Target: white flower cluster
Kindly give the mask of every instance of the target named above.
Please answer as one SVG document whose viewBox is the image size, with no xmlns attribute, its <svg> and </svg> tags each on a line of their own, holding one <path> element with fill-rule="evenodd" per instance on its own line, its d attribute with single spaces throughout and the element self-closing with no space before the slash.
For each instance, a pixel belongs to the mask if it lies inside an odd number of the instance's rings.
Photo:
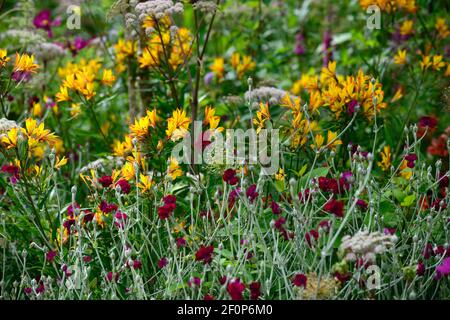
<svg viewBox="0 0 450 320">
<path fill-rule="evenodd" d="M 37 58 L 47 61 L 51 60 L 55 58 L 64 56 L 66 54 L 66 50 L 57 44 L 46 42 L 35 45 L 29 50 L 34 53 Z"/>
<path fill-rule="evenodd" d="M 144 2 L 140 3 L 135 6 L 135 10 L 138 16 L 140 21 L 144 21 L 144 20 L 148 15 L 157 19 L 161 19 L 165 16 L 172 16 L 176 14 L 182 13 L 184 9 L 182 2 L 177 2 L 174 4 L 172 0 L 151 0 Z"/>
<path fill-rule="evenodd" d="M 397 239 L 396 235 L 388 235 L 378 232 L 359 231 L 351 237 L 347 235 L 348 236 L 343 237 L 342 242 L 340 248 L 345 254 L 344 260 L 349 261 L 354 261 L 361 257 L 365 262 L 374 262 L 377 254 L 385 253 L 389 247 L 393 246 Z"/>
<path fill-rule="evenodd" d="M 198 1 L 193 4 L 193 8 L 196 10 L 198 10 L 205 13 L 214 13 L 217 9 L 217 5 L 215 2 L 211 1 L 205 1 L 201 0 L 199 1 Z"/>
<path fill-rule="evenodd" d="M 96 160 L 87 164 L 87 165 L 81 168 L 80 171 L 82 173 L 86 172 L 90 170 L 95 170 L 103 168 L 104 164 L 104 159 L 99 159 L 97 160 Z"/>
<path fill-rule="evenodd" d="M 0 134 L 2 134 L 8 132 L 10 129 L 18 127 L 16 122 L 12 120 L 9 120 L 5 118 L 1 118 L 0 121 Z"/>
<path fill-rule="evenodd" d="M 253 107 L 257 107 L 260 102 L 267 102 L 271 105 L 276 105 L 280 103 L 282 99 L 286 94 L 287 92 L 281 89 L 273 87 L 268 87 L 264 86 L 255 89 L 250 92 L 247 91 L 245 94 L 246 101 L 250 101 L 255 104 Z M 291 99 L 295 99 L 296 97 L 291 95 Z"/>
<path fill-rule="evenodd" d="M 11 29 L 1 34 L 0 38 L 3 39 L 13 38 L 13 39 L 17 40 L 20 44 L 25 46 L 35 44 L 42 43 L 46 41 L 45 37 L 39 31 L 35 30 L 36 31 L 21 30 Z"/>
</svg>

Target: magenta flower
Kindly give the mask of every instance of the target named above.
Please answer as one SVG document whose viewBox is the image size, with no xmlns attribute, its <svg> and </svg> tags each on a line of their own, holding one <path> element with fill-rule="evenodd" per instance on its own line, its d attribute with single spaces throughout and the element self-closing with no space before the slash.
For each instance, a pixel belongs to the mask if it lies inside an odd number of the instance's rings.
<svg viewBox="0 0 450 320">
<path fill-rule="evenodd" d="M 249 287 L 250 291 L 250 299 L 253 300 L 258 300 L 261 294 L 260 287 L 261 289 L 261 286 L 259 282 L 255 281 L 255 282 L 250 283 Z"/>
<path fill-rule="evenodd" d="M 52 250 L 46 253 L 46 258 L 47 262 L 52 262 L 54 259 L 57 253 L 55 253 L 57 252 Z"/>
<path fill-rule="evenodd" d="M 245 289 L 245 284 L 241 283 L 239 278 L 234 280 L 230 281 L 227 286 L 227 291 L 231 297 L 232 300 L 242 300 L 243 298 L 243 292 Z"/>
<path fill-rule="evenodd" d="M 277 202 L 273 201 L 272 201 L 271 205 L 271 209 L 273 213 L 274 214 L 278 215 L 282 212 L 280 207 Z"/>
<path fill-rule="evenodd" d="M 165 267 L 166 265 L 167 267 L 168 261 L 166 257 L 162 257 L 158 262 L 157 265 L 159 269 L 161 269 Z"/>
<path fill-rule="evenodd" d="M 61 19 L 62 18 L 58 17 L 54 20 L 51 19 L 51 11 L 47 9 L 40 11 L 35 17 L 33 21 L 34 26 L 39 29 L 43 29 L 47 31 L 49 39 L 53 37 L 52 28 L 53 27 L 61 25 Z"/>
<path fill-rule="evenodd" d="M 436 270 L 435 279 L 439 280 L 445 276 L 448 276 L 450 273 L 450 258 L 447 258 L 443 260 L 443 261 L 440 265 L 436 267 Z"/>
<path fill-rule="evenodd" d="M 203 261 L 204 264 L 208 264 L 212 261 L 212 257 L 214 249 L 215 248 L 211 245 L 212 246 L 206 246 L 202 245 L 198 250 L 195 255 L 195 260 L 198 261 Z"/>
<path fill-rule="evenodd" d="M 307 279 L 306 275 L 302 274 L 296 274 L 293 279 L 292 282 L 294 285 L 294 286 L 306 288 L 307 283 Z"/>
<path fill-rule="evenodd" d="M 246 194 L 247 197 L 252 204 L 256 198 L 257 198 L 259 194 L 256 190 L 257 186 L 254 184 L 247 189 Z"/>
<path fill-rule="evenodd" d="M 236 185 L 238 182 L 238 178 L 236 175 L 236 171 L 232 169 L 228 169 L 226 170 L 225 170 L 222 177 L 225 182 L 230 185 Z"/>
</svg>

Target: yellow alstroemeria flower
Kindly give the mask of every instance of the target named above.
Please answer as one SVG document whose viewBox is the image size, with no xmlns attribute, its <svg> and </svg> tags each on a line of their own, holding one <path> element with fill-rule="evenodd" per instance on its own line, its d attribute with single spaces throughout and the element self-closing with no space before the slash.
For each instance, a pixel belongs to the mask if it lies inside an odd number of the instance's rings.
<svg viewBox="0 0 450 320">
<path fill-rule="evenodd" d="M 185 110 L 177 109 L 172 113 L 172 117 L 168 119 L 168 126 L 166 131 L 166 135 L 174 142 L 184 137 L 188 131 L 191 120 L 186 114 Z"/>
<path fill-rule="evenodd" d="M 68 159 L 64 156 L 60 159 L 58 155 L 56 158 L 55 166 L 54 164 L 55 169 L 59 169 L 65 165 L 67 164 Z"/>
<path fill-rule="evenodd" d="M 34 59 L 34 55 L 29 55 L 25 53 L 21 55 L 17 53 L 16 54 L 15 63 L 14 65 L 13 72 L 24 72 L 35 73 L 36 71 L 39 67 L 39 65 L 34 63 L 35 57 Z"/>
<path fill-rule="evenodd" d="M 9 130 L 6 135 L 3 135 L 0 141 L 6 148 L 7 149 L 15 148 L 17 145 L 18 139 L 18 135 L 19 129 L 15 127 Z"/>
<path fill-rule="evenodd" d="M 111 85 L 116 81 L 116 77 L 113 74 L 111 69 L 105 69 L 104 71 L 103 69 L 102 81 L 101 79 L 102 84 L 109 86 L 113 86 Z"/>
<path fill-rule="evenodd" d="M 335 150 L 336 146 L 338 145 L 342 145 L 342 140 L 336 138 L 338 137 L 338 136 L 336 132 L 328 131 L 327 136 L 327 148 L 334 150 Z"/>
<path fill-rule="evenodd" d="M 390 169 L 391 165 L 391 147 L 389 146 L 385 146 L 380 154 L 382 160 L 381 162 L 377 162 L 377 164 L 383 171 L 387 171 Z"/>
<path fill-rule="evenodd" d="M 394 57 L 394 63 L 398 65 L 402 65 L 406 64 L 407 61 L 406 56 L 406 50 L 401 50 L 399 49 L 397 53 Z"/>
<path fill-rule="evenodd" d="M 169 161 L 169 165 L 167 171 L 167 176 L 173 180 L 174 180 L 183 175 L 183 172 L 180 167 L 179 164 L 178 160 L 174 157 L 170 157 Z"/>
<path fill-rule="evenodd" d="M 7 55 L 7 50 L 5 49 L 0 49 L 0 68 L 5 67 L 7 63 L 10 59 Z"/>
<path fill-rule="evenodd" d="M 260 110 L 256 112 L 256 116 L 258 117 L 253 119 L 253 123 L 258 126 L 256 130 L 256 133 L 259 134 L 262 129 L 265 128 L 265 122 L 269 119 L 270 119 L 269 107 L 268 103 L 263 104 L 265 103 L 260 102 Z"/>
<path fill-rule="evenodd" d="M 225 70 L 224 65 L 224 59 L 220 57 L 216 58 L 215 58 L 213 63 L 210 67 L 210 69 L 216 76 L 219 82 L 222 78 L 223 78 Z"/>
<path fill-rule="evenodd" d="M 137 185 L 143 194 L 144 193 L 148 192 L 154 184 L 154 183 L 153 179 L 149 176 L 140 173 L 140 177 L 139 182 Z"/>
<path fill-rule="evenodd" d="M 411 20 L 405 20 L 400 27 L 400 34 L 403 36 L 407 36 L 412 34 L 413 32 L 413 28 L 414 22 Z"/>
</svg>

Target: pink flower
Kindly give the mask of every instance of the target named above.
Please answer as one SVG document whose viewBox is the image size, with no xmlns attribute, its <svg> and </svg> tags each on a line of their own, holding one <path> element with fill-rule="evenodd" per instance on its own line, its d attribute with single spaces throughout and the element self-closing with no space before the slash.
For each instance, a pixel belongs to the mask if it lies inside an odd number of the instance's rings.
<svg viewBox="0 0 450 320">
<path fill-rule="evenodd" d="M 232 169 L 228 169 L 226 170 L 225 170 L 222 177 L 225 182 L 232 186 L 237 184 L 238 182 L 238 177 L 236 177 L 236 171 Z"/>
<path fill-rule="evenodd" d="M 227 286 L 227 291 L 231 297 L 232 300 L 242 300 L 243 298 L 243 291 L 245 290 L 245 286 L 238 278 L 229 282 Z"/>
<path fill-rule="evenodd" d="M 277 202 L 273 201 L 272 201 L 271 205 L 271 209 L 274 215 L 275 214 L 281 214 L 281 212 L 282 212 L 280 207 Z"/>
<path fill-rule="evenodd" d="M 121 187 L 121 191 L 123 194 L 127 194 L 131 191 L 131 187 L 127 180 L 123 179 L 121 179 L 115 184 L 118 185 Z"/>
<path fill-rule="evenodd" d="M 53 38 L 53 34 L 51 28 L 55 26 L 59 26 L 61 23 L 61 18 L 56 18 L 56 19 L 52 21 L 51 18 L 51 11 L 47 9 L 39 12 L 35 17 L 33 21 L 34 26 L 39 29 L 43 29 L 47 31 L 48 35 L 49 38 Z"/>
<path fill-rule="evenodd" d="M 98 180 L 101 185 L 105 188 L 109 187 L 113 182 L 112 178 L 113 177 L 109 176 L 103 175 L 105 176 L 100 177 Z"/>
<path fill-rule="evenodd" d="M 46 253 L 46 258 L 47 262 L 52 262 L 56 256 L 57 252 L 52 250 Z"/>
<path fill-rule="evenodd" d="M 253 300 L 258 300 L 261 294 L 260 288 L 261 286 L 259 282 L 255 281 L 255 282 L 250 283 L 249 287 L 250 291 L 250 299 Z"/>
<path fill-rule="evenodd" d="M 201 279 L 197 277 L 194 277 L 190 280 L 188 280 L 187 285 L 190 287 L 195 286 L 199 287 L 201 284 Z"/>
<path fill-rule="evenodd" d="M 332 213 L 338 217 L 342 218 L 344 215 L 343 210 L 344 206 L 344 202 L 343 201 L 339 201 L 334 199 L 330 199 L 326 204 L 325 203 L 324 210 L 330 213 Z"/>
<path fill-rule="evenodd" d="M 313 229 L 311 230 L 305 234 L 305 238 L 309 246 L 312 247 L 313 244 L 317 241 L 319 237 L 319 233 L 315 230 Z"/>
<path fill-rule="evenodd" d="M 119 273 L 115 273 L 114 275 L 112 271 L 109 271 L 106 276 L 106 280 L 109 282 L 114 282 L 112 281 L 117 282 L 119 279 Z"/>
<path fill-rule="evenodd" d="M 159 269 L 161 269 L 165 267 L 166 265 L 167 267 L 168 261 L 166 257 L 162 257 L 158 262 L 157 265 Z"/>
<path fill-rule="evenodd" d="M 443 260 L 443 261 L 440 265 L 436 267 L 436 270 L 435 279 L 439 280 L 445 276 L 448 276 L 450 273 L 450 258 L 447 258 Z"/>
<path fill-rule="evenodd" d="M 114 214 L 115 225 L 121 229 L 123 229 L 127 220 L 128 217 L 127 214 L 120 211 L 117 211 L 115 215 Z"/>
<path fill-rule="evenodd" d="M 203 261 L 204 264 L 208 264 L 212 261 L 212 257 L 214 249 L 215 248 L 211 245 L 212 246 L 206 246 L 202 245 L 198 250 L 195 255 L 196 262 L 197 261 Z"/>
<path fill-rule="evenodd" d="M 102 200 L 101 204 L 99 206 L 100 210 L 105 214 L 112 213 L 110 212 L 115 212 L 118 208 L 118 206 L 116 204 L 112 203 L 108 204 L 106 201 Z"/>
<path fill-rule="evenodd" d="M 254 184 L 247 189 L 246 194 L 247 197 L 252 204 L 256 198 L 257 198 L 259 194 L 256 190 L 257 186 Z"/>
<path fill-rule="evenodd" d="M 294 286 L 306 288 L 307 283 L 307 279 L 306 275 L 302 274 L 296 274 L 293 279 L 292 282 L 294 285 Z"/>
</svg>

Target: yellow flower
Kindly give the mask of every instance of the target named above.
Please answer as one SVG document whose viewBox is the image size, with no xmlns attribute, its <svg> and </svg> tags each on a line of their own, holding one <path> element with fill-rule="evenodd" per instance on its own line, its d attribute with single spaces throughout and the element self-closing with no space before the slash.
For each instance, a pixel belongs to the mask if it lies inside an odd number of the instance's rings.
<svg viewBox="0 0 450 320">
<path fill-rule="evenodd" d="M 39 67 L 39 65 L 34 63 L 34 55 L 29 56 L 29 55 L 25 53 L 21 55 L 20 56 L 17 52 L 16 54 L 15 63 L 14 65 L 13 72 L 28 72 L 35 73 L 36 71 Z"/>
<path fill-rule="evenodd" d="M 284 170 L 281 168 L 279 168 L 278 173 L 275 174 L 275 180 L 280 181 L 284 181 L 285 177 Z"/>
<path fill-rule="evenodd" d="M 413 28 L 414 22 L 411 20 L 405 20 L 400 27 L 400 34 L 403 36 L 407 36 L 413 33 Z"/>
<path fill-rule="evenodd" d="M 0 49 L 0 68 L 3 67 L 5 67 L 7 63 L 10 59 L 11 58 L 7 57 L 7 50 L 3 49 Z"/>
<path fill-rule="evenodd" d="M 147 176 L 141 173 L 140 172 L 140 177 L 139 181 L 140 181 L 137 185 L 139 189 L 140 189 L 142 193 L 146 193 L 146 192 L 150 191 L 151 187 L 153 186 L 154 182 L 150 176 Z"/>
<path fill-rule="evenodd" d="M 336 75 L 336 61 L 329 61 L 328 66 L 323 68 L 322 69 L 321 73 L 320 80 L 322 84 L 326 84 L 335 83 L 337 78 Z"/>
<path fill-rule="evenodd" d="M 335 150 L 336 146 L 338 145 L 342 145 L 342 141 L 336 137 L 338 137 L 338 136 L 336 132 L 328 131 L 327 136 L 327 143 L 326 147 L 330 149 Z"/>
<path fill-rule="evenodd" d="M 137 43 L 130 40 L 128 40 L 124 41 L 123 39 L 119 39 L 118 43 L 114 46 L 114 48 L 116 52 L 116 57 L 119 63 L 124 61 L 125 59 L 134 55 L 136 51 L 137 47 Z"/>
<path fill-rule="evenodd" d="M 233 68 L 236 70 L 238 79 L 242 79 L 243 75 L 248 71 L 252 71 L 256 66 L 256 64 L 250 56 L 243 56 L 242 62 L 241 63 L 239 58 L 238 63 L 236 67 Z M 232 63 L 236 63 L 236 61 L 232 61 Z"/>
<path fill-rule="evenodd" d="M 215 58 L 213 63 L 210 67 L 210 69 L 216 76 L 219 82 L 222 78 L 223 78 L 225 69 L 224 66 L 224 59 L 220 57 L 219 58 Z"/>
<path fill-rule="evenodd" d="M 216 129 L 220 132 L 223 131 L 223 127 L 218 128 L 218 127 L 220 120 L 220 116 L 216 116 L 215 114 L 216 110 L 213 107 L 207 106 L 206 105 L 205 112 L 204 124 L 210 126 L 210 130 L 212 131 Z"/>
<path fill-rule="evenodd" d="M 45 128 L 43 122 L 38 125 L 36 120 L 31 118 L 27 118 L 25 124 L 25 128 L 21 129 L 24 135 L 28 137 L 28 143 L 31 148 L 39 142 L 48 142 L 53 145 L 58 139 L 56 135 L 49 130 Z"/>
<path fill-rule="evenodd" d="M 160 64 L 159 53 L 157 49 L 148 47 L 143 49 L 142 55 L 138 57 L 139 67 L 142 68 L 154 67 L 159 65 Z"/>
<path fill-rule="evenodd" d="M 103 74 L 102 81 L 101 81 L 104 85 L 111 86 L 116 81 L 116 77 L 113 74 L 111 69 L 105 69 L 104 71 L 103 69 Z"/>
<path fill-rule="evenodd" d="M 321 134 L 317 134 L 315 137 L 315 143 L 313 144 L 311 144 L 311 148 L 316 150 L 320 150 L 323 145 L 325 139 L 324 138 Z"/>
<path fill-rule="evenodd" d="M 124 166 L 122 167 L 121 171 L 122 177 L 129 181 L 129 180 L 133 180 L 135 178 L 135 174 L 134 163 L 132 162 L 126 162 Z"/>
<path fill-rule="evenodd" d="M 10 149 L 15 147 L 17 146 L 18 136 L 19 129 L 15 127 L 13 128 L 11 128 L 7 133 L 7 134 L 2 136 L 0 142 L 7 148 L 5 149 Z"/>
<path fill-rule="evenodd" d="M 413 172 L 407 165 L 408 162 L 405 160 L 403 160 L 401 165 L 399 169 L 400 169 L 400 176 L 406 179 L 406 180 L 410 180 L 413 174 Z"/>
<path fill-rule="evenodd" d="M 377 165 L 382 168 L 383 171 L 386 171 L 390 169 L 391 165 L 391 150 L 390 146 L 385 146 L 380 154 L 382 160 L 381 162 L 377 162 Z"/>
<path fill-rule="evenodd" d="M 126 135 L 124 140 L 123 142 L 115 140 L 113 147 L 113 154 L 116 156 L 121 157 L 125 157 L 133 150 L 133 146 L 132 139 L 130 135 Z"/>
<path fill-rule="evenodd" d="M 66 157 L 64 156 L 60 159 L 58 155 L 56 158 L 55 169 L 58 169 L 67 164 L 67 160 L 68 161 Z"/>
<path fill-rule="evenodd" d="M 147 136 L 149 127 L 150 125 L 149 118 L 147 117 L 141 117 L 143 118 L 136 119 L 134 124 L 130 126 L 130 134 L 132 137 L 136 137 L 138 140 L 142 140 Z"/>
<path fill-rule="evenodd" d="M 424 56 L 423 57 L 421 63 L 420 61 L 420 66 L 422 70 L 425 70 L 432 66 L 432 64 L 431 57 L 427 55 L 426 55 Z"/>
<path fill-rule="evenodd" d="M 441 55 L 435 55 L 434 57 L 433 55 L 432 66 L 433 70 L 438 71 L 442 68 L 445 67 L 446 64 L 443 60 L 443 56 Z"/>
<path fill-rule="evenodd" d="M 438 32 L 439 38 L 444 39 L 450 36 L 450 31 L 444 18 L 438 18 L 435 25 L 435 28 Z M 0 57 L 1 59 L 1 54 Z"/>
<path fill-rule="evenodd" d="M 167 176 L 174 180 L 179 177 L 183 175 L 183 172 L 180 167 L 179 164 L 178 160 L 174 157 L 170 157 L 169 161 L 169 165 L 167 171 Z"/>
<path fill-rule="evenodd" d="M 42 117 L 43 113 L 44 113 L 44 109 L 42 107 L 40 103 L 34 103 L 33 106 L 32 113 L 34 117 L 40 117 L 38 118 Z"/>
<path fill-rule="evenodd" d="M 394 57 L 394 63 L 398 65 L 402 65 L 406 64 L 407 61 L 406 56 L 406 50 L 401 50 L 399 49 L 397 53 Z"/>
<path fill-rule="evenodd" d="M 168 126 L 166 131 L 166 135 L 174 142 L 178 140 L 186 135 L 188 131 L 189 125 L 191 123 L 191 119 L 186 115 L 186 110 L 176 109 L 173 113 L 171 118 L 168 119 Z"/>
<path fill-rule="evenodd" d="M 59 91 L 55 96 L 56 98 L 56 102 L 60 102 L 69 101 L 70 99 L 69 93 L 68 92 L 68 88 L 65 86 L 60 86 Z"/>
<path fill-rule="evenodd" d="M 448 65 L 447 63 L 447 68 L 444 74 L 444 76 L 449 77 L 450 75 L 450 62 Z"/>
<path fill-rule="evenodd" d="M 231 66 L 235 69 L 237 69 L 237 68 L 240 63 L 240 54 L 236 52 L 232 54 L 230 61 Z"/>
<path fill-rule="evenodd" d="M 257 135 L 265 126 L 264 123 L 269 119 L 270 119 L 269 107 L 268 103 L 263 104 L 265 103 L 260 102 L 260 110 L 256 112 L 256 116 L 258 117 L 253 119 L 253 123 L 258 126 L 256 130 Z"/>
<path fill-rule="evenodd" d="M 395 93 L 393 98 L 391 100 L 392 103 L 397 101 L 401 99 L 404 95 L 404 91 L 403 87 L 399 87 Z"/>
</svg>

